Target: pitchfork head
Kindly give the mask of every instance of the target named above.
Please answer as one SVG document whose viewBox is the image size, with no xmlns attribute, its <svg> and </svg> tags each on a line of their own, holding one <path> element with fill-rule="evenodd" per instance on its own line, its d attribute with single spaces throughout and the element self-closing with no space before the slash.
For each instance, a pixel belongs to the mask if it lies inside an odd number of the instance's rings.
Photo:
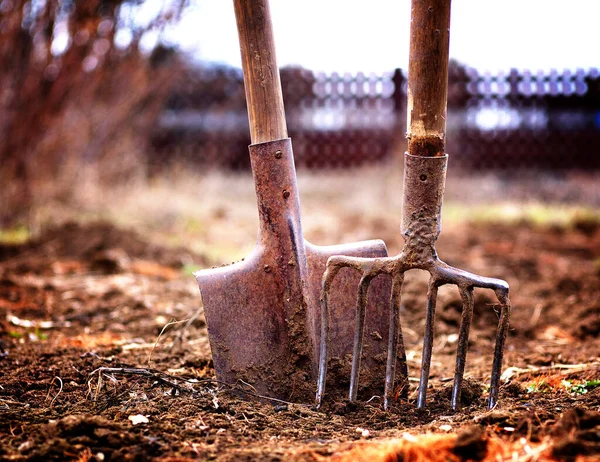
<svg viewBox="0 0 600 462">
<path fill-rule="evenodd" d="M 501 309 L 496 338 L 488 407 L 493 408 L 497 401 L 504 346 L 509 324 L 510 308 L 508 284 L 502 280 L 483 277 L 449 266 L 438 258 L 435 247 L 435 243 L 441 230 L 441 210 L 448 156 L 436 157 L 419 157 L 405 154 L 405 163 L 402 231 L 405 241 L 402 251 L 396 257 L 368 258 L 333 256 L 329 258 L 322 284 L 321 338 L 318 383 L 316 402 L 319 407 L 324 395 L 327 370 L 327 359 L 329 324 L 329 294 L 332 282 L 340 270 L 346 267 L 355 269 L 362 274 L 358 290 L 349 399 L 353 402 L 357 395 L 368 289 L 372 280 L 379 274 L 389 274 L 392 280 L 390 303 L 389 331 L 384 398 L 384 409 L 388 408 L 393 394 L 397 356 L 399 360 L 401 397 L 408 397 L 408 372 L 400 318 L 401 295 L 405 272 L 412 269 L 420 269 L 428 271 L 430 275 L 421 371 L 417 403 L 418 408 L 425 407 L 433 344 L 435 311 L 438 288 L 446 284 L 453 284 L 458 287 L 463 303 L 451 404 L 453 409 L 458 410 L 465 368 L 469 333 L 474 307 L 473 288 L 492 289 L 497 296 Z"/>
</svg>

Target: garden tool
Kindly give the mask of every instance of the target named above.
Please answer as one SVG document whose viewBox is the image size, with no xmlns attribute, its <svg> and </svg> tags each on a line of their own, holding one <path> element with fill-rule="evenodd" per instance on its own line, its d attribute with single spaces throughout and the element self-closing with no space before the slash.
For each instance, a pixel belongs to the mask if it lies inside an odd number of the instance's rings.
<svg viewBox="0 0 600 462">
<path fill-rule="evenodd" d="M 437 292 L 439 287 L 446 284 L 453 284 L 458 287 L 463 304 L 459 332 L 451 406 L 456 410 L 459 406 L 467 353 L 468 340 L 474 305 L 473 288 L 493 289 L 498 299 L 500 308 L 488 403 L 488 408 L 493 408 L 497 401 L 504 346 L 509 324 L 510 308 L 508 284 L 502 280 L 483 277 L 449 266 L 438 258 L 435 243 L 441 230 L 441 210 L 448 157 L 445 153 L 445 141 L 450 13 L 450 0 L 412 0 L 411 13 L 408 89 L 407 127 L 408 151 L 405 155 L 403 203 L 401 230 L 405 243 L 400 253 L 396 257 L 362 258 L 346 256 L 334 256 L 329 259 L 323 278 L 320 359 L 320 368 L 317 386 L 316 403 L 320 406 L 324 394 L 328 363 L 328 337 L 333 321 L 330 315 L 333 298 L 333 284 L 342 268 L 352 268 L 360 273 L 354 332 L 353 357 L 349 391 L 349 400 L 356 400 L 361 360 L 368 289 L 371 282 L 377 275 L 384 274 L 391 276 L 392 285 L 389 306 L 389 331 L 383 407 L 388 408 L 393 397 L 396 362 L 399 361 L 401 396 L 407 397 L 408 373 L 400 317 L 401 293 L 405 272 L 414 268 L 430 272 L 426 320 L 417 404 L 418 408 L 425 407 L 432 353 Z"/>
<path fill-rule="evenodd" d="M 234 0 L 241 52 L 252 143 L 249 148 L 259 213 L 259 232 L 255 248 L 243 261 L 227 266 L 195 272 L 201 292 L 214 364 L 218 380 L 238 388 L 240 394 L 288 400 L 307 401 L 313 396 L 312 384 L 317 377 L 320 339 L 319 319 L 321 280 L 328 257 L 339 254 L 374 258 L 388 256 L 385 244 L 379 240 L 332 246 L 315 246 L 304 240 L 301 225 L 299 200 L 291 142 L 287 133 L 279 72 L 277 67 L 268 0 Z M 350 285 L 358 283 L 358 276 L 349 270 L 329 289 L 337 295 L 328 308 L 338 327 L 329 331 L 332 355 L 339 357 L 338 365 L 347 382 L 353 339 L 348 324 L 352 322 L 355 297 L 344 289 Z M 388 329 L 385 304 L 390 282 L 382 279 L 371 290 L 372 301 L 368 308 L 371 320 L 366 327 L 374 334 L 367 340 L 365 348 L 374 356 L 369 365 L 383 374 Z"/>
</svg>

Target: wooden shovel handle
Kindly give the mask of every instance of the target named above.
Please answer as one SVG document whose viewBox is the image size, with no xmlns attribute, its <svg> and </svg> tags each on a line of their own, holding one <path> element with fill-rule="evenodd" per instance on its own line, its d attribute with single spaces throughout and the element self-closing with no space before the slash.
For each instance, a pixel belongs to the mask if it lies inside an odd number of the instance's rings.
<svg viewBox="0 0 600 462">
<path fill-rule="evenodd" d="M 246 96 L 250 125 L 251 142 L 253 144 L 282 139 L 288 137 L 279 71 L 277 64 L 273 33 L 268 0 L 234 0 L 234 5 L 239 37 Z"/>
<path fill-rule="evenodd" d="M 446 115 L 447 100 L 450 12 L 451 0 L 412 0 L 411 11 L 410 42 L 408 80 L 407 133 L 409 155 L 429 157 L 444 155 L 445 147 Z"/>
</svg>

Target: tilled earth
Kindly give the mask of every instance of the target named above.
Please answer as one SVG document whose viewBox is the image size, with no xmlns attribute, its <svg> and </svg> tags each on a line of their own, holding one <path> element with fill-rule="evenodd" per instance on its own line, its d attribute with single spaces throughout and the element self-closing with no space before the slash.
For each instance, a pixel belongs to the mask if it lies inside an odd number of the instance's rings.
<svg viewBox="0 0 600 462">
<path fill-rule="evenodd" d="M 497 316 L 492 293 L 478 290 L 467 362 L 467 380 L 461 411 L 452 412 L 449 399 L 461 305 L 455 287 L 440 290 L 428 408 L 422 412 L 415 409 L 416 381 L 412 380 L 409 401 L 396 401 L 389 412 L 383 411 L 380 397 L 361 396 L 359 404 L 327 401 L 319 411 L 310 404 L 244 402 L 215 380 L 198 289 L 191 275 L 191 264 L 203 266 L 211 263 L 185 249 L 167 249 L 149 243 L 137 234 L 102 223 L 83 225 L 71 223 L 46 231 L 39 239 L 21 246 L 0 246 L 0 460 L 307 460 L 555 460 L 600 460 L 600 228 L 595 220 L 583 220 L 568 227 L 540 228 L 524 222 L 517 225 L 466 224 L 444 231 L 438 252 L 449 264 L 490 276 L 506 278 L 511 285 L 513 312 L 499 405 L 492 411 L 485 410 Z M 419 375 L 427 280 L 422 274 L 408 276 L 403 297 L 402 315 L 411 378 Z M 399 238 L 376 223 L 366 223 L 388 242 Z"/>
</svg>

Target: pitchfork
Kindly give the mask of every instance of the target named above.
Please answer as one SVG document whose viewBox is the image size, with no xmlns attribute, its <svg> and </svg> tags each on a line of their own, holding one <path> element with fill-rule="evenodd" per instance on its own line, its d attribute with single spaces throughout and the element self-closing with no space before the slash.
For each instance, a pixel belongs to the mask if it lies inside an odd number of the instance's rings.
<svg viewBox="0 0 600 462">
<path fill-rule="evenodd" d="M 509 286 L 505 281 L 476 275 L 450 266 L 439 259 L 434 245 L 441 230 L 441 212 L 448 156 L 445 152 L 446 107 L 447 103 L 450 0 L 412 0 L 408 86 L 408 151 L 405 155 L 403 206 L 401 229 L 405 242 L 402 251 L 395 257 L 367 258 L 343 256 L 330 256 L 323 278 L 322 289 L 321 338 L 318 383 L 316 402 L 319 407 L 324 396 L 327 371 L 329 324 L 329 296 L 333 280 L 342 268 L 353 268 L 361 273 L 356 312 L 349 401 L 356 400 L 358 387 L 368 290 L 371 282 L 378 274 L 389 274 L 392 280 L 390 305 L 388 345 L 383 408 L 388 409 L 393 394 L 396 362 L 398 356 L 401 379 L 401 397 L 408 397 L 408 372 L 400 318 L 401 294 L 405 271 L 413 269 L 425 270 L 430 273 L 425 331 L 417 404 L 418 408 L 425 408 L 433 345 L 435 312 L 438 287 L 451 283 L 458 287 L 463 304 L 457 351 L 451 406 L 455 411 L 459 406 L 467 353 L 469 332 L 474 309 L 473 288 L 493 289 L 498 299 L 500 310 L 488 403 L 488 408 L 493 408 L 497 402 L 504 347 L 510 317 Z"/>
</svg>

